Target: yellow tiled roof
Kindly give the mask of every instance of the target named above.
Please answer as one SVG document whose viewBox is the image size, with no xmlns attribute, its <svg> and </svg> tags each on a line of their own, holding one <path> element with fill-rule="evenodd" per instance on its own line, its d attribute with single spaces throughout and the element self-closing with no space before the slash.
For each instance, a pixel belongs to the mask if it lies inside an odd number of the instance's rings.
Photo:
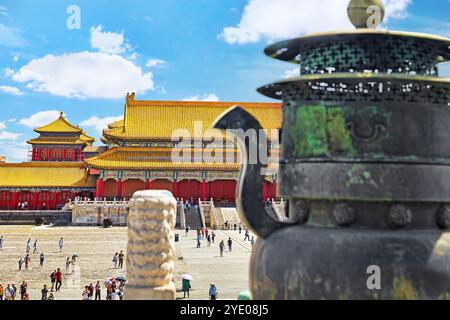
<svg viewBox="0 0 450 320">
<path fill-rule="evenodd" d="M 30 162 L 26 163 L 18 163 L 0 164 L 0 187 L 47 187 L 95 187 L 96 181 L 95 176 L 89 175 L 87 168 L 83 163 L 75 163 L 53 162 L 44 163 L 38 162 Z"/>
<path fill-rule="evenodd" d="M 218 170 L 222 171 L 233 170 L 239 170 L 240 165 L 237 161 L 225 163 L 225 161 L 219 162 L 203 162 L 201 161 L 195 162 L 195 154 L 201 154 L 201 149 L 192 149 L 192 157 L 193 161 L 172 161 L 172 148 L 153 148 L 131 147 L 115 147 L 99 155 L 85 160 L 85 163 L 92 167 L 100 169 L 119 170 L 124 170 L 128 169 L 135 170 L 162 170 L 166 169 L 189 170 Z M 232 149 L 225 152 L 222 158 L 225 159 L 229 154 L 229 159 L 237 159 L 237 150 Z M 218 152 L 224 152 L 223 150 L 214 149 Z M 180 158 L 186 154 L 179 154 Z"/>
<path fill-rule="evenodd" d="M 175 101 L 150 101 L 138 100 L 128 97 L 125 109 L 125 116 L 123 121 L 118 121 L 109 125 L 109 129 L 105 129 L 103 133 L 106 139 L 127 140 L 148 140 L 152 139 L 159 140 L 169 140 L 176 130 L 187 130 L 191 136 L 197 136 L 197 131 L 201 136 L 210 129 L 214 120 L 230 107 L 238 105 L 245 109 L 258 119 L 264 129 L 280 129 L 282 120 L 282 113 L 281 104 L 277 103 L 222 102 Z M 196 121 L 198 126 L 196 131 L 195 125 Z"/>
<path fill-rule="evenodd" d="M 53 145 L 81 145 L 90 144 L 90 142 L 81 139 L 81 136 L 60 136 L 56 137 L 52 136 L 41 136 L 31 140 L 28 140 L 27 143 L 34 145 L 34 144 Z"/>
<path fill-rule="evenodd" d="M 62 112 L 61 111 L 60 117 L 54 121 L 49 124 L 46 125 L 35 129 L 33 130 L 39 133 L 43 132 L 47 132 L 53 133 L 51 132 L 68 133 L 82 133 L 82 129 L 79 128 L 69 123 L 64 117 Z"/>
</svg>

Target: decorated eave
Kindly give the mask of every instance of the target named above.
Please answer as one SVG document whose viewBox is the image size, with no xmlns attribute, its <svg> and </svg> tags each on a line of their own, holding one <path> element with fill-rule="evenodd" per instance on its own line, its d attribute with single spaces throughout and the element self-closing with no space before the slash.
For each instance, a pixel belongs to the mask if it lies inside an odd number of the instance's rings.
<svg viewBox="0 0 450 320">
<path fill-rule="evenodd" d="M 26 163 L 18 163 L 0 164 L 0 183 L 1 189 L 27 188 L 48 189 L 90 189 L 95 188 L 96 181 L 96 177 L 90 173 L 86 166 L 82 163 L 62 162 L 28 162 Z"/>
<path fill-rule="evenodd" d="M 202 161 L 203 157 L 203 149 L 184 150 L 180 149 L 172 155 L 174 149 L 164 148 L 123 147 L 114 147 L 103 153 L 91 158 L 85 160 L 86 164 L 93 168 L 105 170 L 184 170 L 188 171 L 193 170 L 205 170 L 234 171 L 239 170 L 240 165 L 238 161 L 239 157 L 237 150 L 216 150 L 215 152 L 221 152 L 223 156 L 215 156 L 214 151 L 211 156 L 212 160 L 219 158 L 226 160 L 217 162 L 215 161 Z M 183 159 L 173 159 L 174 154 Z"/>
<path fill-rule="evenodd" d="M 222 137 L 218 131 L 211 129 L 213 121 L 228 109 L 234 106 L 240 106 L 252 114 L 261 124 L 265 130 L 278 129 L 281 127 L 282 114 L 281 104 L 277 103 L 226 102 L 182 101 L 157 101 L 135 100 L 134 93 L 127 96 L 124 115 L 124 119 L 120 120 L 108 125 L 107 129 L 103 130 L 103 134 L 102 141 L 109 144 L 114 143 L 118 144 L 125 141 L 160 141 L 169 142 L 180 133 L 186 134 L 195 141 L 204 138 L 209 139 Z"/>
<path fill-rule="evenodd" d="M 80 139 L 82 138 L 80 137 L 64 136 L 57 137 L 53 136 L 49 137 L 45 136 L 41 136 L 34 139 L 28 140 L 27 143 L 34 145 L 83 145 L 90 144 L 90 142 L 85 141 Z"/>
<path fill-rule="evenodd" d="M 101 170 L 153 170 L 157 171 L 166 170 L 189 171 L 203 170 L 214 171 L 238 171 L 241 165 L 239 151 L 236 149 L 204 149 L 162 148 L 124 147 L 114 147 L 103 153 L 91 158 L 84 160 L 89 167 Z M 279 155 L 279 150 L 272 150 L 272 155 Z M 268 168 L 273 168 L 276 163 L 271 163 Z"/>
</svg>

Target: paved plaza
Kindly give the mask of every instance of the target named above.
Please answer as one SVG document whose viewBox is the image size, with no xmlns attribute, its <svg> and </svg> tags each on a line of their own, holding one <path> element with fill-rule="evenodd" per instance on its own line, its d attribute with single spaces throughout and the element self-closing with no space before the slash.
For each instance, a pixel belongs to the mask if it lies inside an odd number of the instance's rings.
<svg viewBox="0 0 450 320">
<path fill-rule="evenodd" d="M 111 228 L 93 227 L 0 226 L 0 233 L 5 239 L 3 249 L 0 253 L 0 281 L 5 287 L 7 283 L 13 282 L 19 287 L 23 280 L 28 283 L 28 291 L 31 300 L 40 299 L 40 291 L 44 284 L 51 285 L 49 276 L 53 270 L 60 267 L 63 272 L 63 285 L 61 291 L 54 293 L 56 300 L 80 300 L 84 285 L 95 283 L 99 279 L 102 283 L 105 279 L 122 275 L 126 276 L 126 265 L 121 269 L 114 269 L 112 259 L 114 253 L 124 249 L 126 253 L 127 239 L 127 227 L 115 227 Z M 202 240 L 202 247 L 197 249 L 195 240 L 196 232 L 191 230 L 187 236 L 183 230 L 177 230 L 180 241 L 176 243 L 177 256 L 181 257 L 176 262 L 175 281 L 177 289 L 177 299 L 181 299 L 184 295 L 181 291 L 181 274 L 190 273 L 193 277 L 190 299 L 208 299 L 209 282 L 214 282 L 219 290 L 218 299 L 235 299 L 239 291 L 248 290 L 248 269 L 251 249 L 251 245 L 243 241 L 244 233 L 240 234 L 236 231 L 215 231 L 216 235 L 215 243 L 208 247 L 206 240 Z M 39 254 L 35 254 L 31 254 L 31 266 L 29 270 L 18 271 L 18 260 L 25 255 L 27 238 L 31 238 L 31 253 L 32 253 L 34 240 L 38 238 L 38 252 L 45 252 L 45 261 L 43 269 L 39 267 Z M 224 257 L 220 257 L 219 250 L 219 241 L 226 240 L 231 236 L 234 241 L 232 253 L 225 250 Z M 65 260 L 74 254 L 78 255 L 73 274 L 65 275 Z M 59 252 L 58 241 L 63 236 L 65 243 L 63 253 Z M 106 289 L 102 288 L 102 300 L 105 296 Z"/>
</svg>

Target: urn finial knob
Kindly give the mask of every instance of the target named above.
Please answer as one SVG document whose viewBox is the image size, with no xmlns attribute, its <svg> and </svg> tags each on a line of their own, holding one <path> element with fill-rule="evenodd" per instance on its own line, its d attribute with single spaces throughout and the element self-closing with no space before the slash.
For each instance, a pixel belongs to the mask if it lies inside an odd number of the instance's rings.
<svg viewBox="0 0 450 320">
<path fill-rule="evenodd" d="M 385 13 L 385 8 L 382 0 L 351 0 L 348 6 L 347 10 L 348 16 L 352 24 L 357 28 L 364 28 L 375 29 L 383 21 Z"/>
</svg>

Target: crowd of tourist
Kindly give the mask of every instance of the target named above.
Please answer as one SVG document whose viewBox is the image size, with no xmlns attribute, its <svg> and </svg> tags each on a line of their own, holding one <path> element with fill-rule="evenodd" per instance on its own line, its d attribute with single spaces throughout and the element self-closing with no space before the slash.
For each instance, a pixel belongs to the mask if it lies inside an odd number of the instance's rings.
<svg viewBox="0 0 450 320">
<path fill-rule="evenodd" d="M 102 287 L 106 291 L 105 300 L 122 300 L 124 295 L 124 291 L 126 279 L 123 277 L 109 279 L 102 284 L 98 280 L 95 286 L 91 283 L 85 287 L 81 295 L 83 300 L 102 300 Z M 40 269 L 44 266 L 45 256 L 44 252 L 39 252 L 38 247 L 38 239 L 34 240 L 33 245 L 30 237 L 25 244 L 25 256 L 20 258 L 18 262 L 18 271 L 27 270 L 31 269 L 32 255 L 37 255 Z M 5 285 L 0 282 L 0 300 L 30 300 L 27 281 L 23 281 L 19 288 L 12 282 Z M 50 273 L 49 280 L 51 285 L 50 289 L 47 284 L 44 284 L 41 290 L 41 300 L 55 300 L 54 292 L 60 292 L 63 284 L 63 273 L 61 268 L 57 268 Z M 70 257 L 67 257 L 65 264 L 65 275 L 74 274 L 78 254 L 74 254 Z M 115 269 L 119 268 L 123 268 L 125 254 L 121 251 L 114 254 L 113 263 Z M 59 253 L 64 252 L 64 239 L 62 236 L 58 242 Z M 2 251 L 5 240 L 3 236 L 0 236 L 0 251 Z M 31 253 L 31 246 L 34 248 Z"/>
</svg>

